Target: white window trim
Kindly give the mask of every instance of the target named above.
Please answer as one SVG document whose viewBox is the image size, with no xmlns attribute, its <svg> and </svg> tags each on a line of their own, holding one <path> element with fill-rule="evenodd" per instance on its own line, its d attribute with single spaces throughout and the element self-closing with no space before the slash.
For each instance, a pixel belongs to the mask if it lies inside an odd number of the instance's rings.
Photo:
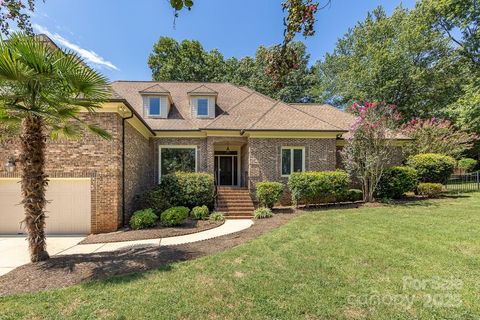
<svg viewBox="0 0 480 320">
<path fill-rule="evenodd" d="M 198 96 L 200 97 L 195 97 L 194 99 L 196 114 L 197 118 L 210 118 L 210 101 L 209 97 Z M 199 99 L 206 100 L 207 100 L 207 114 L 205 115 L 199 115 L 198 110 L 198 100 L 201 100 Z"/>
<path fill-rule="evenodd" d="M 281 147 L 280 158 L 280 169 L 281 177 L 288 177 L 291 175 L 289 174 L 285 175 L 282 171 L 283 167 L 283 159 L 282 154 L 283 156 L 283 150 L 287 149 L 290 150 L 291 154 L 290 165 L 290 172 L 293 172 L 294 164 L 294 158 L 292 150 L 302 150 L 302 172 L 305 172 L 305 147 L 303 146 L 283 146 Z"/>
<path fill-rule="evenodd" d="M 158 155 L 159 161 L 158 165 L 159 177 L 159 183 L 161 182 L 162 174 L 161 170 L 162 164 L 161 160 L 162 162 L 161 154 L 162 148 L 165 149 L 195 149 L 195 172 L 198 172 L 198 146 L 196 145 L 159 145 L 158 149 L 159 153 L 159 157 Z"/>
<path fill-rule="evenodd" d="M 148 96 L 145 96 L 146 100 L 146 109 L 147 117 L 152 118 L 163 118 L 162 115 L 162 110 L 164 107 L 164 106 L 162 102 L 162 96 L 157 96 L 152 95 Z M 150 99 L 152 98 L 158 98 L 159 100 L 159 109 L 160 113 L 158 114 L 150 114 Z"/>
</svg>

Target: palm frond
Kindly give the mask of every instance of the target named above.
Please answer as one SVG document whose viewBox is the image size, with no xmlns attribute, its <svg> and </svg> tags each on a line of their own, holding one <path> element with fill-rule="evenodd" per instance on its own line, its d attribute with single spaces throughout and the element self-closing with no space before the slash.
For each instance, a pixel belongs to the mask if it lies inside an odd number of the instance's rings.
<svg viewBox="0 0 480 320">
<path fill-rule="evenodd" d="M 111 135 L 105 130 L 93 124 L 87 124 L 87 128 L 93 133 L 99 136 L 104 139 L 111 139 Z"/>
<path fill-rule="evenodd" d="M 82 135 L 82 131 L 79 125 L 70 123 L 69 124 L 57 125 L 53 125 L 51 126 L 50 135 L 51 139 L 55 140 L 59 138 L 63 138 L 71 140 L 80 138 Z"/>
</svg>

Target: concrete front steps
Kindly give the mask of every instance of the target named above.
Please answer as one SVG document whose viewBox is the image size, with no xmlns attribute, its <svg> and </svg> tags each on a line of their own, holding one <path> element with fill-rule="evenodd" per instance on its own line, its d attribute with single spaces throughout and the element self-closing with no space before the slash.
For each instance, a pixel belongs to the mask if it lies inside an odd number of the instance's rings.
<svg viewBox="0 0 480 320">
<path fill-rule="evenodd" d="M 217 194 L 216 211 L 223 212 L 228 219 L 241 219 L 250 218 L 253 216 L 253 212 L 255 208 L 248 189 L 245 187 L 218 187 Z"/>
</svg>

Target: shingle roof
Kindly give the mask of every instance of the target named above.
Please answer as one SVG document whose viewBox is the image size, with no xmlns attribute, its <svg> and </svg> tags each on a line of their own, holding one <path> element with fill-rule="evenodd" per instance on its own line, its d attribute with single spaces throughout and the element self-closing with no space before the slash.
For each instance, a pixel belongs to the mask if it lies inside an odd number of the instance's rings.
<svg viewBox="0 0 480 320">
<path fill-rule="evenodd" d="M 317 110 L 309 107 L 305 109 L 296 105 L 291 105 L 272 99 L 250 89 L 227 83 L 169 82 L 134 81 L 116 81 L 111 83 L 117 100 L 119 95 L 128 102 L 139 114 L 143 116 L 143 101 L 140 93 L 150 90 L 158 90 L 163 89 L 170 94 L 173 104 L 167 119 L 150 118 L 144 117 L 145 122 L 154 130 L 197 130 L 201 129 L 244 130 L 284 130 L 346 132 L 348 128 L 341 121 L 335 122 L 333 118 L 319 116 Z M 216 117 L 213 119 L 197 118 L 191 114 L 188 93 L 204 93 L 217 94 L 216 107 Z"/>
<path fill-rule="evenodd" d="M 168 94 L 170 93 L 168 90 L 157 84 L 156 84 L 139 91 L 139 93 L 146 94 Z"/>
</svg>

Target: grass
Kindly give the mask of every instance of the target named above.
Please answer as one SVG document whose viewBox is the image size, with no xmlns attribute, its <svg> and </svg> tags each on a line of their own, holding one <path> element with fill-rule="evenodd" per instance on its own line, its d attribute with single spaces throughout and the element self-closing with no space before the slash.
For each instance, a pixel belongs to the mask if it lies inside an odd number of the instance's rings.
<svg viewBox="0 0 480 320">
<path fill-rule="evenodd" d="M 0 319 L 63 319 L 67 318 L 94 319 L 334 319 L 479 319 L 480 313 L 480 193 L 473 193 L 464 198 L 435 200 L 369 208 L 309 212 L 295 218 L 285 225 L 255 240 L 222 253 L 191 261 L 174 264 L 166 268 L 145 273 L 113 278 L 108 281 L 94 282 L 65 289 L 33 294 L 0 298 Z M 406 287 L 403 277 L 410 277 Z"/>
</svg>

